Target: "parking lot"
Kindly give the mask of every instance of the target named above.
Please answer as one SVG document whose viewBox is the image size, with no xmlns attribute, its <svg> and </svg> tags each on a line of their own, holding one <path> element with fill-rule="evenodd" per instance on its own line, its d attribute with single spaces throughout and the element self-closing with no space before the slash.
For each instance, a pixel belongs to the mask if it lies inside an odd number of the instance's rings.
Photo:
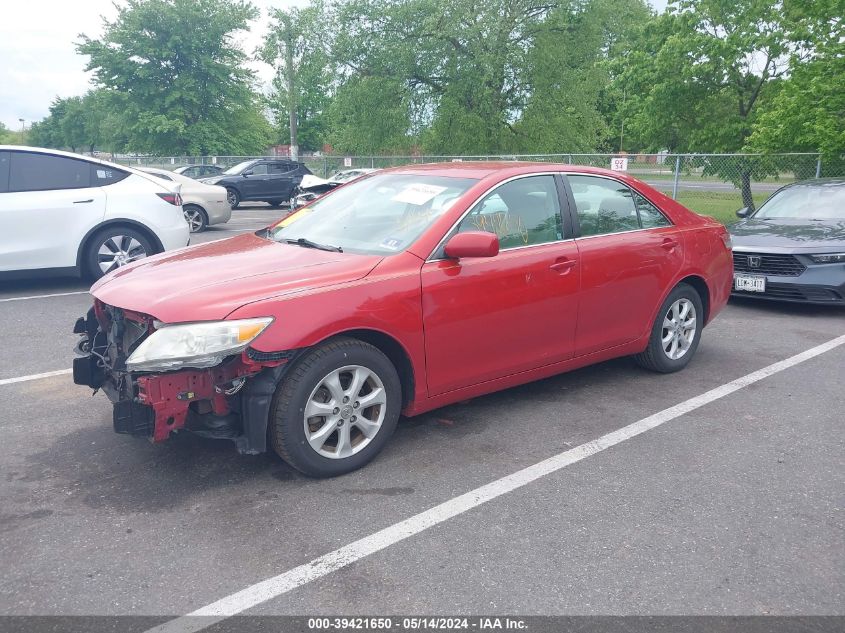
<svg viewBox="0 0 845 633">
<path fill-rule="evenodd" d="M 310 480 L 271 455 L 240 456 L 231 443 L 182 434 L 161 445 L 113 433 L 108 398 L 73 384 L 67 370 L 72 362 L 73 322 L 91 305 L 84 281 L 40 280 L 4 284 L 0 290 L 2 363 L 0 367 L 0 461 L 0 561 L 0 611 L 4 614 L 184 615 L 238 593 L 226 604 L 248 614 L 349 615 L 410 614 L 587 614 L 842 615 L 845 574 L 845 436 L 843 432 L 845 345 L 837 344 L 723 392 L 712 390 L 845 335 L 845 310 L 734 300 L 704 332 L 696 358 L 685 371 L 667 376 L 647 373 L 623 358 L 403 420 L 384 453 L 366 468 L 333 480 Z M 491 483 L 446 520 L 408 522 L 408 533 L 370 549 L 357 545 L 343 565 L 328 565 L 316 559 Z M 655 428 L 609 444 L 508 491 L 510 475 L 643 420 L 660 420 Z M 193 237 L 192 243 L 220 239 L 264 226 L 284 212 L 252 204 L 233 213 L 232 222 Z M 283 581 L 249 592 L 258 583 L 315 561 L 313 573 L 301 581 Z M 683 402 L 688 409 L 661 413 Z"/>
</svg>

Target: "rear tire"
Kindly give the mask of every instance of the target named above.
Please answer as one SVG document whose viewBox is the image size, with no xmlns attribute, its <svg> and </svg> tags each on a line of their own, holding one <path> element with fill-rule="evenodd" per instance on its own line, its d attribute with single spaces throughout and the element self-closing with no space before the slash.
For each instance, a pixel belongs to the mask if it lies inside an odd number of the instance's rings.
<svg viewBox="0 0 845 633">
<path fill-rule="evenodd" d="M 239 206 L 241 199 L 239 192 L 236 189 L 229 187 L 226 188 L 227 194 L 227 200 L 231 208 L 235 210 Z"/>
<path fill-rule="evenodd" d="M 402 399 L 399 377 L 392 363 L 379 349 L 354 338 L 338 337 L 310 351 L 292 367 L 277 388 L 272 404 L 268 430 L 272 447 L 283 460 L 304 474 L 314 477 L 333 477 L 361 468 L 380 452 L 394 431 L 400 414 Z"/>
<path fill-rule="evenodd" d="M 681 370 L 690 362 L 698 347 L 704 322 L 704 313 L 701 299 L 697 291 L 687 284 L 681 283 L 676 286 L 662 304 L 652 328 L 647 348 L 635 357 L 636 362 L 644 368 L 661 373 L 671 373 Z"/>
<path fill-rule="evenodd" d="M 83 257 L 84 271 L 95 280 L 124 265 L 156 253 L 156 250 L 151 241 L 146 235 L 135 229 L 118 225 L 108 227 L 99 231 L 88 241 Z"/>
<path fill-rule="evenodd" d="M 208 225 L 208 218 L 205 210 L 197 205 L 191 204 L 183 205 L 183 211 L 191 233 L 198 233 L 204 231 Z"/>
</svg>

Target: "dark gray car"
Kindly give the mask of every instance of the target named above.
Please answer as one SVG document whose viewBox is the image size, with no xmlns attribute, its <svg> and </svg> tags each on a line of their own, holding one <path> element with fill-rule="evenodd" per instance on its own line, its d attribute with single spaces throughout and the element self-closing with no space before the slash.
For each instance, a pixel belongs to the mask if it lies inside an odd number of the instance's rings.
<svg viewBox="0 0 845 633">
<path fill-rule="evenodd" d="M 736 212 L 743 220 L 729 227 L 733 242 L 734 274 L 733 295 L 785 301 L 845 305 L 845 178 L 804 181 L 788 185 L 778 190 L 755 212 L 749 215 L 746 208 Z"/>
</svg>

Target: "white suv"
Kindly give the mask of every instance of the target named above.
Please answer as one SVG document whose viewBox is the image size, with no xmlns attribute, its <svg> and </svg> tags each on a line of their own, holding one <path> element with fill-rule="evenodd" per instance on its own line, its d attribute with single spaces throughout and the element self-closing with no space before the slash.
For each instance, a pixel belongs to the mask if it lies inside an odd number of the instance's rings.
<svg viewBox="0 0 845 633">
<path fill-rule="evenodd" d="M 43 274 L 74 275 L 86 274 L 96 279 L 125 264 L 152 254 L 186 246 L 189 242 L 189 228 L 184 216 L 178 187 L 173 189 L 159 179 L 132 169 L 71 153 L 37 148 L 0 145 L 0 279 L 21 276 L 22 271 L 36 271 Z"/>
</svg>

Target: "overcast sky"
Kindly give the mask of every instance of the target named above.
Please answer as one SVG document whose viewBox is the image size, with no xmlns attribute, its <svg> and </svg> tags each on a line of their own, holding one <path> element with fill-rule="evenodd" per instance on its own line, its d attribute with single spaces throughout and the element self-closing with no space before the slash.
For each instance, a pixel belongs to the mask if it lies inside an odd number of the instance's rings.
<svg viewBox="0 0 845 633">
<path fill-rule="evenodd" d="M 49 106 L 56 96 L 67 97 L 84 94 L 90 87 L 89 76 L 84 70 L 87 59 L 75 52 L 74 43 L 78 41 L 80 32 L 94 38 L 102 33 L 102 16 L 112 20 L 116 13 L 111 0 L 41 0 L 33 3 L 4 1 L 0 26 L 0 120 L 10 129 L 20 129 L 22 118 L 27 127 L 47 115 Z M 261 11 L 261 17 L 243 38 L 243 49 L 251 55 L 261 40 L 268 26 L 267 10 L 271 7 L 283 7 L 305 4 L 306 0 L 251 0 Z M 256 62 L 251 65 L 261 80 L 267 82 L 272 78 L 272 69 L 264 63 Z M 650 0 L 652 5 L 661 10 L 666 7 L 666 0 Z"/>
</svg>

